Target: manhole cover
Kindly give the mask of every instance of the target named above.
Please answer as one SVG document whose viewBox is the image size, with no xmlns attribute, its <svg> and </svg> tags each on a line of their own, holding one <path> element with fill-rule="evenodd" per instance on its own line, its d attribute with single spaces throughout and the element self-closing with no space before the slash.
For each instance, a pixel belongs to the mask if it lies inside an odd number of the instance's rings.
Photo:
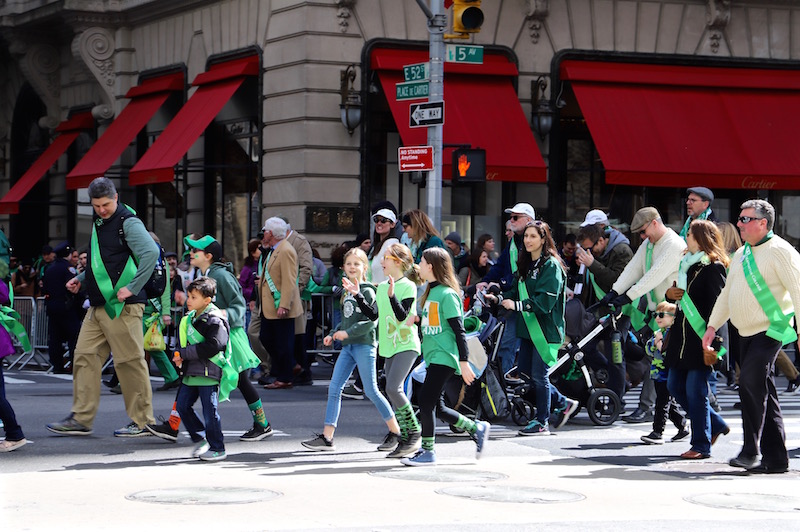
<svg viewBox="0 0 800 532">
<path fill-rule="evenodd" d="M 551 489 L 520 486 L 453 486 L 436 490 L 437 493 L 470 499 L 494 502 L 525 503 L 543 504 L 554 503 L 576 502 L 585 499 L 584 495 L 572 492 Z"/>
<path fill-rule="evenodd" d="M 685 501 L 692 503 L 717 508 L 749 510 L 754 511 L 781 512 L 800 512 L 800 498 L 773 494 L 743 493 L 705 493 L 684 497 Z"/>
<path fill-rule="evenodd" d="M 265 501 L 277 498 L 282 494 L 274 491 L 259 489 L 235 487 L 180 487 L 140 491 L 126 496 L 126 499 L 149 503 L 191 505 L 200 504 L 244 504 Z"/>
<path fill-rule="evenodd" d="M 479 471 L 466 469 L 431 467 L 420 468 L 408 467 L 387 470 L 371 471 L 371 475 L 396 479 L 421 481 L 436 482 L 463 482 L 476 483 L 506 479 L 506 474 L 484 471 Z"/>
</svg>

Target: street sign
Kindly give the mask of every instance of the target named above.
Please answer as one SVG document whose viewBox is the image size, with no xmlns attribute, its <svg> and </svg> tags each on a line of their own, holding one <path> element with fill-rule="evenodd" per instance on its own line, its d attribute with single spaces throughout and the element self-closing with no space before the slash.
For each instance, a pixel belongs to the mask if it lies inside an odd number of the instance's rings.
<svg viewBox="0 0 800 532">
<path fill-rule="evenodd" d="M 398 147 L 398 160 L 399 172 L 428 171 L 433 170 L 433 146 L 410 146 L 408 147 Z"/>
<path fill-rule="evenodd" d="M 426 79 L 425 81 L 417 81 L 396 83 L 396 100 L 422 99 L 428 97 L 429 93 L 429 83 Z"/>
<path fill-rule="evenodd" d="M 444 101 L 413 104 L 409 105 L 409 127 L 424 127 L 434 125 L 440 125 L 444 124 Z"/>
<path fill-rule="evenodd" d="M 407 65 L 403 66 L 404 81 L 408 82 L 415 81 L 427 81 L 430 79 L 429 70 L 429 62 Z"/>
<path fill-rule="evenodd" d="M 446 44 L 445 62 L 469 63 L 476 64 L 483 64 L 483 46 L 471 45 L 466 45 Z"/>
</svg>

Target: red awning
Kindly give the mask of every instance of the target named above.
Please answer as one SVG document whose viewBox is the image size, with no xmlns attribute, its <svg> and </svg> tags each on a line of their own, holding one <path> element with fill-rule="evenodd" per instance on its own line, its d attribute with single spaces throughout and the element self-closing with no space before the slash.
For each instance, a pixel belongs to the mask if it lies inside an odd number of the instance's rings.
<svg viewBox="0 0 800 532">
<path fill-rule="evenodd" d="M 605 167 L 607 183 L 643 186 L 686 187 L 700 184 L 715 188 L 748 189 L 800 189 L 800 151 L 795 147 L 797 126 L 800 121 L 800 71 L 652 65 L 565 60 L 561 65 L 561 79 L 570 82 Z"/>
<path fill-rule="evenodd" d="M 446 63 L 444 88 L 445 102 L 443 144 L 464 144 L 486 150 L 487 180 L 530 182 L 546 182 L 546 167 L 512 84 L 512 77 L 517 75 L 517 68 L 505 56 L 486 53 L 483 65 Z M 403 143 L 407 146 L 427 144 L 427 128 L 409 128 L 409 105 L 422 100 L 396 100 L 395 84 L 403 81 L 402 65 L 428 61 L 426 52 L 380 49 L 372 53 L 372 68 L 378 71 L 380 80 Z M 450 164 L 453 148 L 443 149 L 443 177 L 449 180 L 452 170 Z"/>
<path fill-rule="evenodd" d="M 259 61 L 257 55 L 211 66 L 208 71 L 197 76 L 192 84 L 199 87 L 135 166 L 130 170 L 129 181 L 130 185 L 142 185 L 173 181 L 175 166 L 187 152 L 241 85 L 247 76 L 259 75 Z"/>
<path fill-rule="evenodd" d="M 145 80 L 137 87 L 131 88 L 125 96 L 131 100 L 110 126 L 67 176 L 66 181 L 67 189 L 76 189 L 86 187 L 94 178 L 102 176 L 117 159 L 173 92 L 184 90 L 184 77 L 182 72 Z"/>
<path fill-rule="evenodd" d="M 0 201 L 0 214 L 19 214 L 19 203 L 36 184 L 50 169 L 78 136 L 83 131 L 94 127 L 94 120 L 90 112 L 76 114 L 68 120 L 61 123 L 55 130 L 60 133 L 43 153 L 11 188 L 7 194 Z"/>
</svg>

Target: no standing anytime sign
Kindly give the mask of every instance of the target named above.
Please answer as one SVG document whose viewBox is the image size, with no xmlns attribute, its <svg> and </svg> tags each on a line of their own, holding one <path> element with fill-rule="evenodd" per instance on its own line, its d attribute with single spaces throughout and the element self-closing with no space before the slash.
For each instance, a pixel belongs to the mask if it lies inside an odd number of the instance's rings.
<svg viewBox="0 0 800 532">
<path fill-rule="evenodd" d="M 399 172 L 428 171 L 433 171 L 433 146 L 408 146 L 408 147 L 398 147 L 398 160 Z"/>
</svg>

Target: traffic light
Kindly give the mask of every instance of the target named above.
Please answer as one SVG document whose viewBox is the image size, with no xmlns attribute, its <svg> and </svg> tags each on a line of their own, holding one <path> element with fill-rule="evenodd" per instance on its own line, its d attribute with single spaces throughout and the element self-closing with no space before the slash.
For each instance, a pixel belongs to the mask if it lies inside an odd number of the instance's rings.
<svg viewBox="0 0 800 532">
<path fill-rule="evenodd" d="M 484 15 L 481 9 L 481 0 L 453 0 L 453 31 L 457 34 L 462 34 L 475 33 L 479 32 L 484 20 Z"/>
<path fill-rule="evenodd" d="M 486 151 L 483 149 L 466 149 L 462 148 L 453 151 L 452 158 L 452 179 L 454 183 L 475 182 L 482 182 L 486 180 Z"/>
</svg>

